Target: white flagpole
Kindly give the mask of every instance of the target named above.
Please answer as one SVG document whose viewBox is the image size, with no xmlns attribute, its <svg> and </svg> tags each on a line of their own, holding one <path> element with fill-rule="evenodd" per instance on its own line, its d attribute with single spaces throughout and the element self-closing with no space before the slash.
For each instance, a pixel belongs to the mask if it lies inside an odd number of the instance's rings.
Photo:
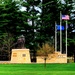
<svg viewBox="0 0 75 75">
<path fill-rule="evenodd" d="M 61 29 L 62 25 L 62 15 L 60 10 L 60 53 L 62 53 L 62 29 L 61 31 L 62 27 Z"/>
<path fill-rule="evenodd" d="M 55 24 L 55 52 L 57 52 L 57 32 L 56 21 Z"/>
<path fill-rule="evenodd" d="M 68 23 L 67 25 L 67 19 L 66 22 L 66 57 L 67 55 L 67 27 Z"/>
</svg>

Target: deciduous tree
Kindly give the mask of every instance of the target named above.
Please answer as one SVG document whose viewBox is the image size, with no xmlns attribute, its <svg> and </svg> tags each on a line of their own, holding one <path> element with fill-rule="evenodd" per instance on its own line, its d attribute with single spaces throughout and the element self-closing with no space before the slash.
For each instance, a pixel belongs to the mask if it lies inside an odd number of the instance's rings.
<svg viewBox="0 0 75 75">
<path fill-rule="evenodd" d="M 54 46 L 49 44 L 50 43 L 46 43 L 41 46 L 43 47 L 39 47 L 38 51 L 37 49 L 37 54 L 38 56 L 42 56 L 42 57 L 44 61 L 45 66 L 46 68 L 46 60 L 48 59 L 48 55 L 54 53 Z"/>
</svg>

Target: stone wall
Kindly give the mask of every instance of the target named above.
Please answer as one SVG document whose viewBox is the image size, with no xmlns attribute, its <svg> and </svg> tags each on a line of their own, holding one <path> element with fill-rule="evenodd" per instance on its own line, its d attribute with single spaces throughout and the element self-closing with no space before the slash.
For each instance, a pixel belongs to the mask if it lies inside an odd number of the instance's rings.
<svg viewBox="0 0 75 75">
<path fill-rule="evenodd" d="M 60 52 L 56 52 L 53 54 L 49 54 L 47 59 L 46 62 L 47 63 L 67 63 L 67 58 L 66 54 L 61 54 Z M 37 56 L 37 63 L 44 63 L 44 57 L 42 56 Z"/>
</svg>

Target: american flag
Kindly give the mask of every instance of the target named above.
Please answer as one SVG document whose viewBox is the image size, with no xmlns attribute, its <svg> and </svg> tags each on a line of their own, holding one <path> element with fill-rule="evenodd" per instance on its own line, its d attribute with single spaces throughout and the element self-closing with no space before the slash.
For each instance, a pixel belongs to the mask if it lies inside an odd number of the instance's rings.
<svg viewBox="0 0 75 75">
<path fill-rule="evenodd" d="M 62 15 L 62 20 L 69 20 L 69 15 Z"/>
</svg>

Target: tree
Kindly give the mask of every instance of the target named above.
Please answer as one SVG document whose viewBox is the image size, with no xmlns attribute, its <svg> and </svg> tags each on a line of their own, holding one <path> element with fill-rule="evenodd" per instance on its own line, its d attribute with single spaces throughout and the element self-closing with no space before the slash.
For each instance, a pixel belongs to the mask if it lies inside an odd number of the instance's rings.
<svg viewBox="0 0 75 75">
<path fill-rule="evenodd" d="M 37 55 L 39 56 L 43 56 L 45 66 L 46 68 L 46 60 L 48 59 L 48 55 L 54 53 L 54 46 L 49 44 L 50 43 L 46 43 L 41 46 L 43 47 L 39 47 L 38 51 L 37 49 Z"/>
<path fill-rule="evenodd" d="M 57 0 L 49 0 L 51 1 L 47 0 L 42 0 L 42 6 L 41 4 L 42 8 L 41 19 L 42 22 L 40 28 L 40 34 L 42 37 L 42 39 L 41 40 L 39 39 L 41 42 L 40 43 L 48 41 L 52 42 L 54 45 L 53 39 L 54 41 L 54 31 L 55 21 L 59 20 L 59 15 L 58 17 L 59 11 L 58 9 L 59 5 Z M 53 11 L 53 9 L 54 9 L 54 10 Z M 53 37 L 53 38 L 52 39 L 52 37 Z"/>
<path fill-rule="evenodd" d="M 25 29 L 25 28 L 28 23 L 26 22 L 25 21 L 26 17 L 27 19 L 27 13 L 25 12 L 20 11 L 19 6 L 18 7 L 16 3 L 11 1 L 12 2 L 6 1 L 8 2 L 2 1 L 2 3 L 0 5 L 0 20 L 1 18 L 0 23 L 0 36 L 4 37 L 2 38 L 1 38 L 0 42 L 1 40 L 1 50 L 3 51 L 7 51 L 4 53 L 8 53 L 6 54 L 10 55 L 10 49 L 11 49 L 10 45 L 11 43 L 9 41 L 12 37 L 9 36 L 9 34 L 5 35 L 7 31 L 7 33 L 10 33 L 10 35 L 13 35 L 14 40 L 11 41 L 14 42 L 15 42 L 18 36 L 24 34 L 20 31 L 24 29 Z"/>
<path fill-rule="evenodd" d="M 28 23 L 28 27 L 25 27 L 27 31 L 26 36 L 26 44 L 28 48 L 30 48 L 30 50 L 33 50 L 33 56 L 36 57 L 36 53 L 35 49 L 37 46 L 38 42 L 36 42 L 37 34 L 37 23 L 39 16 L 38 15 L 39 11 L 35 8 L 37 7 L 37 9 L 40 2 L 40 0 L 28 0 L 24 2 L 23 1 L 22 7 L 23 5 L 26 9 L 26 13 L 27 11 L 29 13 L 27 21 Z M 35 57 L 33 60 L 36 61 Z M 28 40 L 28 37 L 32 37 L 30 38 Z M 28 44 L 29 45 L 27 45 L 27 44 Z"/>
<path fill-rule="evenodd" d="M 11 50 L 13 46 L 14 42 L 14 40 L 13 36 L 9 33 L 3 33 L 0 37 L 0 43 L 1 41 L 0 46 L 0 55 L 1 59 L 0 60 L 10 60 L 11 58 Z M 3 57 L 3 55 L 4 55 L 4 56 Z"/>
<path fill-rule="evenodd" d="M 70 51 L 72 47 L 72 41 L 70 40 L 75 40 L 73 38 L 74 34 L 73 36 L 72 31 L 74 28 L 75 27 L 71 25 L 73 25 L 73 21 L 72 17 L 71 13 L 72 15 L 73 5 L 73 0 L 68 1 L 70 0 L 64 0 L 64 3 L 61 3 L 61 8 L 62 14 L 67 15 L 71 16 L 70 17 L 70 20 L 68 22 L 68 30 L 67 28 L 68 34 L 68 38 L 67 36 L 68 44 L 67 42 L 68 46 L 68 56 L 71 56 L 73 53 L 73 51 Z M 63 44 L 64 48 L 63 46 L 63 52 L 65 49 L 64 50 L 65 47 L 65 37 L 64 39 L 65 35 L 65 32 L 63 35 Z M 63 24 L 65 28 L 65 21 L 62 21 L 62 26 Z"/>
</svg>

